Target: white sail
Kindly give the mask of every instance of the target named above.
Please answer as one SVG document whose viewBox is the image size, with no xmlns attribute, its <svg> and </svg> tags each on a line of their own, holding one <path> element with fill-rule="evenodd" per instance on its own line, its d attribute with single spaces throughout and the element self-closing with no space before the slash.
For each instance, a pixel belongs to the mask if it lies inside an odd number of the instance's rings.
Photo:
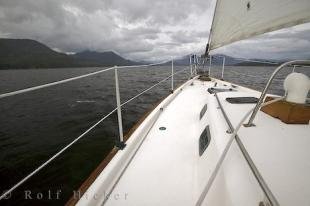
<svg viewBox="0 0 310 206">
<path fill-rule="evenodd" d="M 310 21 L 310 0 L 217 0 L 210 37 L 210 50 L 220 47 L 239 40 L 245 39 L 250 37 L 279 29 L 293 26 L 299 24 L 305 23 Z"/>
</svg>

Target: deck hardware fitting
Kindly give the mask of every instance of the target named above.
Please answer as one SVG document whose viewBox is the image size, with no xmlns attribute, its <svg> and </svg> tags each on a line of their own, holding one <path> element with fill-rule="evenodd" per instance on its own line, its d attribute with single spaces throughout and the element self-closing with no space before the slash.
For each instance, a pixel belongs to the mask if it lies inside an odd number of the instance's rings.
<svg viewBox="0 0 310 206">
<path fill-rule="evenodd" d="M 242 142 L 237 133 L 237 132 L 240 127 L 237 126 L 236 132 L 223 107 L 217 94 L 218 93 L 215 93 L 215 97 L 218 103 L 224 117 L 231 131 L 233 131 L 234 139 L 236 142 L 241 152 L 245 159 L 253 174 L 260 186 L 263 192 L 266 197 L 266 201 L 272 205 L 273 206 L 279 206 L 277 199 L 276 199 L 258 170 L 252 159 L 245 148 Z M 277 101 L 283 98 L 278 98 L 280 99 L 274 100 Z M 200 203 L 201 199 L 199 199 L 198 203 Z M 239 126 L 241 126 L 241 122 L 240 121 Z M 209 190 L 204 190 L 207 191 Z"/>
<path fill-rule="evenodd" d="M 258 101 L 246 125 L 248 127 L 254 126 L 253 122 L 257 114 L 260 109 L 261 105 L 262 105 L 268 90 L 277 73 L 281 70 L 287 66 L 297 64 L 309 64 L 310 62 L 310 60 L 296 60 L 292 61 L 289 61 L 282 64 L 276 68 L 269 78 L 267 83 L 264 88 Z"/>
<path fill-rule="evenodd" d="M 254 127 L 257 126 L 253 123 L 250 124 L 246 123 L 242 125 L 245 127 Z"/>
<path fill-rule="evenodd" d="M 118 141 L 115 143 L 116 147 L 120 150 L 123 150 L 126 146 L 125 142 L 123 141 L 124 142 Z"/>
<path fill-rule="evenodd" d="M 206 150 L 210 143 L 211 137 L 210 128 L 209 130 L 209 125 L 207 125 L 205 129 L 202 132 L 199 138 L 199 156 L 202 156 L 205 150 Z"/>
</svg>

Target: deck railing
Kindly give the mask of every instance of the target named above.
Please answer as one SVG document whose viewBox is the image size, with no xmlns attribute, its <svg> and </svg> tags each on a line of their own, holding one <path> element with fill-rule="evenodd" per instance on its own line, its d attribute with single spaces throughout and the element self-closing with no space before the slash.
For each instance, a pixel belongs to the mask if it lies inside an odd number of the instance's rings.
<svg viewBox="0 0 310 206">
<path fill-rule="evenodd" d="M 270 77 L 262 92 L 260 97 L 249 119 L 248 123 L 243 126 L 250 127 L 255 126 L 253 123 L 257 113 L 261 107 L 262 104 L 264 100 L 268 90 L 272 82 L 276 75 L 280 71 L 287 66 L 292 65 L 294 65 L 293 71 L 294 69 L 295 71 L 295 65 L 297 64 L 310 64 L 310 60 L 293 60 L 295 61 L 290 61 L 282 64 L 278 67 L 275 70 Z"/>
<path fill-rule="evenodd" d="M 63 153 L 69 148 L 115 112 L 117 112 L 118 122 L 119 138 L 116 145 L 121 150 L 125 148 L 122 120 L 122 107 L 155 87 L 170 79 L 171 79 L 171 92 L 173 92 L 175 87 L 174 82 L 174 76 L 177 74 L 189 69 L 190 71 L 190 79 L 197 74 L 198 66 L 200 65 L 198 57 L 195 55 L 191 55 L 189 60 L 190 62 L 189 68 L 185 68 L 179 71 L 175 72 L 173 59 L 170 61 L 153 64 L 125 66 L 116 66 L 104 69 L 94 72 L 58 81 L 37 86 L 11 92 L 0 94 L 0 100 L 9 97 L 45 88 L 62 84 L 87 77 L 114 70 L 116 102 L 116 107 L 80 135 L 67 145 L 51 157 L 45 162 L 0 196 L 0 200 L 4 199 L 8 195 L 36 174 Z M 137 68 L 164 65 L 168 64 L 171 61 L 171 75 L 161 80 L 155 84 L 122 103 L 121 103 L 119 83 L 118 72 L 120 69 L 129 68 Z M 211 178 L 205 190 L 198 201 L 196 205 L 200 205 L 203 200 L 202 198 L 207 194 L 220 167 L 222 162 L 224 159 L 232 141 L 232 140 L 236 139 L 238 145 L 260 186 L 268 198 L 269 202 L 274 206 L 279 205 L 256 168 L 252 160 L 248 154 L 237 134 L 241 124 L 234 129 L 228 119 L 226 119 L 233 134 L 230 143 L 226 145 L 225 152 L 221 156 L 216 168 L 213 172 L 213 179 Z M 292 61 L 287 63 L 283 64 L 274 71 L 261 95 L 259 102 L 253 110 L 249 123 L 252 123 L 258 110 L 256 107 L 260 108 L 260 107 L 273 78 L 280 70 L 286 66 L 303 63 L 310 63 L 310 61 Z M 220 56 L 223 60 L 221 75 L 221 78 L 224 79 L 225 63 L 225 56 Z M 237 59 L 243 61 L 271 64 L 279 64 L 273 62 L 245 60 L 246 59 Z M 210 64 L 208 69 L 209 77 L 211 73 L 212 58 L 210 58 Z M 225 117 L 225 113 L 222 107 L 222 111 Z M 249 112 L 245 117 L 250 116 Z M 217 101 L 219 100 L 216 94 Z M 246 117 L 242 120 L 245 121 Z M 220 101 L 219 104 L 221 106 Z"/>
<path fill-rule="evenodd" d="M 259 109 L 264 106 L 286 98 L 284 97 L 280 97 L 268 102 L 264 103 L 263 102 L 264 99 L 272 81 L 277 73 L 282 69 L 287 66 L 293 65 L 294 67 L 292 71 L 293 73 L 295 70 L 295 65 L 310 64 L 310 60 L 297 60 L 283 63 L 278 67 L 275 70 L 270 77 L 255 107 L 248 112 L 244 116 L 239 123 L 236 128 L 233 127 L 216 93 L 215 94 L 218 103 L 224 117 L 229 127 L 230 131 L 233 132 L 226 146 L 217 163 L 215 168 L 212 173 L 205 188 L 197 201 L 196 206 L 199 206 L 203 203 L 204 199 L 208 193 L 221 166 L 234 139 L 235 140 L 246 161 L 264 194 L 267 199 L 268 203 L 273 206 L 279 206 L 279 203 L 263 178 L 241 140 L 238 136 L 238 131 L 246 120 L 250 116 L 248 123 L 243 125 L 247 127 L 254 125 L 253 121 Z M 278 65 L 279 63 L 272 62 L 238 59 L 244 61 L 262 63 L 269 64 Z M 225 56 L 223 56 L 223 62 L 221 76 L 223 81 L 225 63 Z M 210 75 L 212 58 L 210 56 L 209 77 Z"/>
<path fill-rule="evenodd" d="M 6 93 L 0 94 L 0 100 L 6 98 L 21 94 L 30 92 L 66 83 L 84 78 L 103 73 L 109 71 L 114 71 L 115 76 L 115 85 L 116 103 L 116 107 L 111 111 L 90 127 L 80 135 L 38 167 L 9 189 L 0 196 L 0 200 L 4 199 L 14 191 L 20 186 L 44 168 L 50 163 L 63 153 L 75 143 L 81 139 L 98 125 L 110 116 L 117 110 L 118 123 L 119 137 L 116 145 L 121 151 L 125 146 L 123 129 L 122 120 L 122 106 L 123 106 L 137 98 L 157 86 L 170 79 L 171 79 L 171 92 L 173 92 L 175 86 L 174 79 L 175 75 L 189 69 L 187 66 L 183 69 L 175 72 L 174 67 L 174 62 L 172 58 L 172 60 L 153 64 L 138 65 L 124 66 L 116 66 L 107 68 L 94 72 L 66 79 L 45 84 L 28 88 Z M 118 72 L 120 69 L 129 68 L 139 68 L 157 66 L 164 65 L 168 65 L 171 61 L 171 75 L 161 80 L 155 84 L 129 99 L 122 103 L 121 103 L 119 83 Z"/>
</svg>

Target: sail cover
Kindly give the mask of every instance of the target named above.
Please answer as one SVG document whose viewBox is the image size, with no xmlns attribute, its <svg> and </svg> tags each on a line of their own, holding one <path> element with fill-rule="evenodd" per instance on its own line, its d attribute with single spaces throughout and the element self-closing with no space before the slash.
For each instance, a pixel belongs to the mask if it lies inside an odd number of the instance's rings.
<svg viewBox="0 0 310 206">
<path fill-rule="evenodd" d="M 293 26 L 299 24 L 305 23 L 310 21 L 310 0 L 217 0 L 213 21 L 210 34 L 210 50 L 220 47 L 239 40 L 245 39 L 250 37 L 279 29 Z"/>
</svg>

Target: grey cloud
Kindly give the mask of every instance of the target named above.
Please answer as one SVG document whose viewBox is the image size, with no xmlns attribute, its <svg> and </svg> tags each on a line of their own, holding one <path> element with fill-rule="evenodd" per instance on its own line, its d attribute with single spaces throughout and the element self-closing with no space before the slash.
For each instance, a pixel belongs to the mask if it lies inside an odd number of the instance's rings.
<svg viewBox="0 0 310 206">
<path fill-rule="evenodd" d="M 216 50 L 215 53 L 225 53 L 229 55 L 246 58 L 252 58 L 275 59 L 275 60 L 280 59 L 282 60 L 287 59 L 310 59 L 310 24 L 304 24 L 295 27 L 284 29 L 283 30 L 265 34 L 248 40 L 241 41 L 225 47 Z"/>
<path fill-rule="evenodd" d="M 202 14 L 209 5 L 209 2 L 204 0 L 195 0 L 197 1 L 185 0 L 176 1 L 170 0 L 159 0 L 155 1 L 143 0 L 94 0 L 90 1 L 80 0 L 47 0 L 43 1 L 31 0 L 0 0 L 0 37 L 11 38 L 25 38 L 34 39 L 46 44 L 52 48 L 66 52 L 76 52 L 87 49 L 92 50 L 103 51 L 112 50 L 129 57 L 133 57 L 137 59 L 144 58 L 161 58 L 161 56 L 155 56 L 156 47 L 161 43 L 168 43 L 170 40 L 166 32 L 168 27 L 170 29 L 187 21 L 194 12 L 197 17 Z M 182 46 L 177 47 L 172 51 L 182 53 Z M 177 40 L 181 44 L 189 41 L 185 38 Z M 196 30 L 195 25 L 192 25 L 189 29 Z M 198 30 L 206 30 L 209 28 L 199 28 Z M 150 55 L 141 54 L 144 52 Z M 172 31 L 170 35 L 174 35 Z"/>
<path fill-rule="evenodd" d="M 174 24 L 185 19 L 190 15 L 194 13 L 200 14 L 205 11 L 206 11 L 210 4 L 210 1 L 202 0 L 194 0 L 196 1 L 188 0 L 180 0 L 176 1 L 172 0 L 158 0 L 154 1 L 144 0 L 137 0 L 133 1 L 123 0 L 107 0 L 109 9 L 116 10 L 123 14 L 126 19 L 130 22 L 140 21 L 143 20 L 152 25 L 167 24 Z"/>
<path fill-rule="evenodd" d="M 214 1 L 209 0 L 158 0 L 154 1 L 146 0 L 94 0 L 90 1 L 80 0 L 46 0 L 42 1 L 34 0 L 0 0 L 0 37 L 11 38 L 25 38 L 34 39 L 46 44 L 52 48 L 66 52 L 78 52 L 86 49 L 91 50 L 104 51 L 113 50 L 128 58 L 132 58 L 136 60 L 156 60 L 185 55 L 190 53 L 203 51 L 207 40 L 213 12 Z M 262 58 L 267 57 L 282 58 L 288 56 L 309 57 L 310 26 L 299 29 L 293 28 L 279 32 L 269 34 L 222 48 L 216 51 L 236 56 Z"/>
<path fill-rule="evenodd" d="M 207 42 L 208 32 L 204 31 L 203 32 L 199 31 L 190 31 L 182 30 L 177 32 L 172 32 L 170 35 L 171 38 L 173 42 L 180 43 L 190 43 L 203 42 Z"/>
</svg>

